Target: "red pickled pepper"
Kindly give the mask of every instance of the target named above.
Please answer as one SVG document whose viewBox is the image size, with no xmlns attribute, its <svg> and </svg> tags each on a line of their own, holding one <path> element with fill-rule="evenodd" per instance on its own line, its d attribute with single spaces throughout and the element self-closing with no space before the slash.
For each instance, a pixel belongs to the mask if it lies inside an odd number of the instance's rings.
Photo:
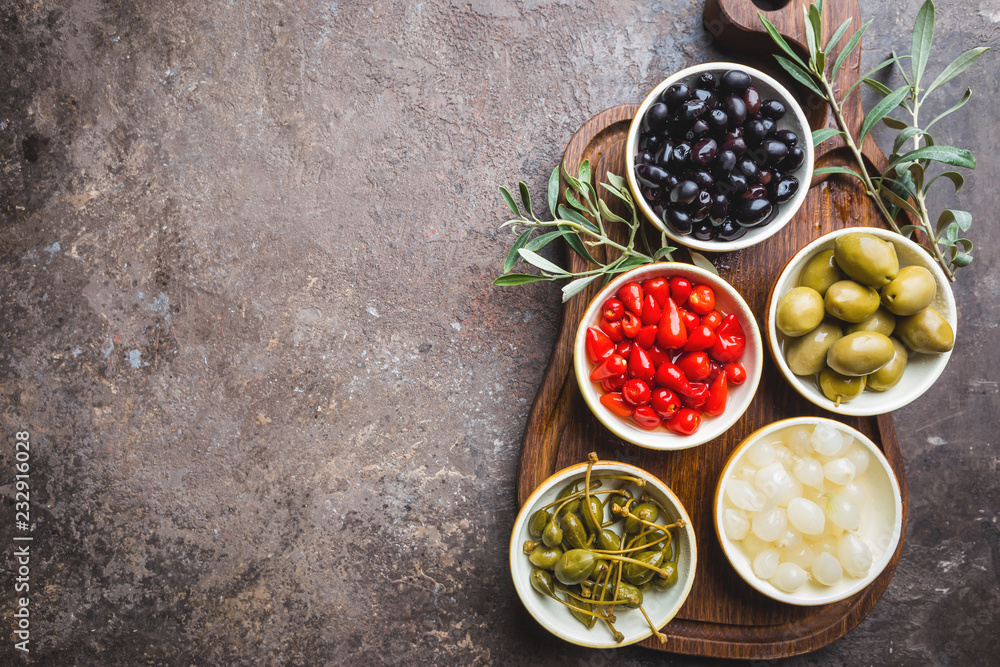
<svg viewBox="0 0 1000 667">
<path fill-rule="evenodd" d="M 615 350 L 614 342 L 602 331 L 598 328 L 594 327 L 588 327 L 586 334 L 585 345 L 587 355 L 591 362 L 596 364 L 613 354 Z"/>
<path fill-rule="evenodd" d="M 669 283 L 667 279 L 662 277 L 657 277 L 643 281 L 642 286 L 643 291 L 647 296 L 652 295 L 656 303 L 661 309 L 670 295 Z"/>
<path fill-rule="evenodd" d="M 709 354 L 719 362 L 728 363 L 738 361 L 742 354 L 745 346 L 745 334 L 735 314 L 728 314 L 715 331 L 717 339 Z"/>
<path fill-rule="evenodd" d="M 709 396 L 704 406 L 704 412 L 710 416 L 719 416 L 725 411 L 727 403 L 728 393 L 727 373 L 720 373 L 709 389 Z"/>
<path fill-rule="evenodd" d="M 665 350 L 679 349 L 687 342 L 687 329 L 681 317 L 679 309 L 672 298 L 668 298 L 658 325 L 657 338 L 657 344 Z"/>
<path fill-rule="evenodd" d="M 643 305 L 643 292 L 641 287 L 638 283 L 630 282 L 624 285 L 618 290 L 617 295 L 626 308 L 636 315 L 640 315 Z"/>
</svg>

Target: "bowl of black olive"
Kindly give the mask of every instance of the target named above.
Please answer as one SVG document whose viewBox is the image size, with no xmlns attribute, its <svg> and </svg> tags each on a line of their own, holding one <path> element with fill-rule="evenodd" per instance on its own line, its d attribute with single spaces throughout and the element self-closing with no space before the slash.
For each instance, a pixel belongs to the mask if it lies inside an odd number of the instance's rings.
<svg viewBox="0 0 1000 667">
<path fill-rule="evenodd" d="M 657 85 L 640 106 L 630 126 L 626 148 L 627 177 L 634 199 L 649 221 L 676 242 L 699 250 L 722 252 L 749 247 L 777 233 L 792 218 L 803 203 L 811 180 L 814 158 L 810 127 L 802 110 L 789 91 L 765 73 L 736 63 L 717 62 L 697 65 L 678 72 Z"/>
</svg>

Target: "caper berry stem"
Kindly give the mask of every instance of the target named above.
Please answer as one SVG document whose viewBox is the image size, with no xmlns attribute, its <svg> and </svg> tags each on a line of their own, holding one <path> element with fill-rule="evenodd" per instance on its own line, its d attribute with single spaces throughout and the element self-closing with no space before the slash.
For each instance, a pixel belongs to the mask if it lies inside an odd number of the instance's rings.
<svg viewBox="0 0 1000 667">
<path fill-rule="evenodd" d="M 662 568 L 656 567 L 642 561 L 628 557 L 609 554 L 601 554 L 607 558 L 605 559 L 626 563 L 632 563 L 654 571 L 661 576 L 667 576 L 668 572 Z"/>
<path fill-rule="evenodd" d="M 584 502 L 586 511 L 589 516 L 592 526 L 599 526 L 600 523 L 594 513 L 590 501 L 590 485 L 592 470 L 594 465 L 598 460 L 596 452 L 591 452 L 588 456 L 588 462 L 585 479 L 585 495 Z"/>
<path fill-rule="evenodd" d="M 642 605 L 639 605 L 639 609 L 653 633 L 661 644 L 665 644 L 667 640 L 666 635 L 660 632 L 654 625 Z"/>
<path fill-rule="evenodd" d="M 578 500 L 585 495 L 585 490 L 580 490 L 564 498 L 558 499 L 544 506 L 539 509 L 546 510 L 555 506 L 559 506 L 559 509 L 553 514 L 557 515 L 563 506 L 574 500 Z M 617 492 L 617 490 L 609 489 L 610 490 L 596 491 L 592 493 L 599 494 L 608 494 Z M 595 488 L 601 486 L 602 482 L 596 479 L 593 483 Z"/>
</svg>

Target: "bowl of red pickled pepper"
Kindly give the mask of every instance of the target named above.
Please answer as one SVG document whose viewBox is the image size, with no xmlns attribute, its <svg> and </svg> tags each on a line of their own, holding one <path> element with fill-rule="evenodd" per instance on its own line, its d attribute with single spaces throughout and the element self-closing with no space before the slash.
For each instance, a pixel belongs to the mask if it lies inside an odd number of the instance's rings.
<svg viewBox="0 0 1000 667">
<path fill-rule="evenodd" d="M 574 347 L 574 371 L 584 399 L 594 414 L 613 434 L 642 447 L 661 450 L 682 449 L 697 446 L 718 437 L 742 416 L 756 392 L 762 370 L 762 342 L 758 326 L 746 302 L 732 286 L 718 276 L 694 266 L 670 262 L 645 265 L 614 278 L 591 302 L 578 329 Z"/>
</svg>

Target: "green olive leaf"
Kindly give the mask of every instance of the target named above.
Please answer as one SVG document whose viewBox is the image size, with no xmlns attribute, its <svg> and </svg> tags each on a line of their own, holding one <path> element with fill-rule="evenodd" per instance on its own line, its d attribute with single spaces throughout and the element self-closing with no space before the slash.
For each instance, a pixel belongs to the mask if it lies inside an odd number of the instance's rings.
<svg viewBox="0 0 1000 667">
<path fill-rule="evenodd" d="M 589 213 L 589 209 L 583 204 L 579 201 L 572 191 L 568 190 L 563 194 L 565 199 L 569 205 L 578 210 L 585 213 Z"/>
<path fill-rule="evenodd" d="M 551 280 L 551 278 L 529 274 L 505 274 L 495 279 L 492 284 L 499 286 L 513 286 L 542 281 L 546 281 Z"/>
<path fill-rule="evenodd" d="M 537 252 L 554 240 L 563 236 L 574 233 L 572 229 L 560 229 L 560 230 L 544 233 L 532 239 L 521 247 Z"/>
<path fill-rule="evenodd" d="M 812 76 L 803 68 L 791 61 L 779 55 L 774 55 L 775 58 L 781 67 L 787 71 L 795 80 L 822 98 L 823 94 L 818 86 L 814 82 Z"/>
<path fill-rule="evenodd" d="M 534 217 L 532 210 L 530 195 L 527 186 L 523 181 L 519 181 L 518 186 L 522 204 L 527 214 L 526 217 Z"/>
<path fill-rule="evenodd" d="M 859 144 L 863 141 L 874 125 L 883 119 L 892 111 L 899 106 L 900 102 L 909 94 L 910 90 L 909 86 L 904 85 L 889 94 L 876 105 L 865 117 L 858 139 Z"/>
<path fill-rule="evenodd" d="M 559 197 L 560 181 L 558 164 L 552 171 L 548 180 L 547 193 L 547 200 L 550 213 L 553 218 L 557 217 L 557 209 Z"/>
<path fill-rule="evenodd" d="M 839 130 L 830 128 L 822 128 L 812 132 L 812 137 L 813 145 L 817 146 L 835 136 L 843 136 L 843 132 Z"/>
<path fill-rule="evenodd" d="M 712 262 L 705 256 L 693 250 L 689 250 L 693 265 L 710 272 L 717 276 L 720 274 Z"/>
<path fill-rule="evenodd" d="M 780 34 L 772 23 L 758 10 L 758 15 L 766 30 L 772 39 L 796 64 L 805 69 L 807 66 Z"/>
<path fill-rule="evenodd" d="M 505 274 L 510 272 L 517 262 L 519 256 L 518 251 L 527 244 L 534 229 L 530 228 L 520 234 L 510 249 L 505 260 L 503 267 L 503 271 Z"/>
<path fill-rule="evenodd" d="M 959 172 L 951 171 L 946 171 L 937 175 L 929 181 L 926 187 L 928 190 L 934 182 L 940 178 L 946 178 L 951 181 L 955 188 L 955 192 L 958 193 L 963 188 L 965 181 L 964 177 Z"/>
<path fill-rule="evenodd" d="M 919 217 L 919 213 L 915 207 L 907 201 L 902 198 L 886 186 L 882 185 L 879 190 L 881 195 L 897 207 L 902 208 Z"/>
<path fill-rule="evenodd" d="M 942 71 L 926 91 L 924 95 L 925 100 L 928 94 L 950 81 L 970 67 L 990 48 L 988 47 L 979 47 L 968 50 L 957 58 Z"/>
<path fill-rule="evenodd" d="M 976 165 L 976 161 L 971 151 L 948 146 L 928 145 L 898 156 L 889 163 L 891 168 L 901 163 L 919 160 L 931 160 L 963 168 L 974 169 Z"/>
<path fill-rule="evenodd" d="M 866 78 L 861 81 L 882 97 L 885 97 L 892 94 L 892 90 L 882 83 L 875 79 L 870 78 Z"/>
<path fill-rule="evenodd" d="M 591 180 L 591 171 L 590 167 L 589 160 L 583 160 L 580 165 L 578 173 L 578 178 L 581 183 L 590 184 Z"/>
<path fill-rule="evenodd" d="M 509 209 L 511 210 L 514 215 L 521 217 L 521 212 L 509 191 L 501 185 L 500 187 L 501 195 Z"/>
<path fill-rule="evenodd" d="M 553 274 L 562 275 L 568 275 L 568 272 L 552 262 L 532 251 L 523 248 L 518 251 L 522 259 L 535 267 Z"/>
<path fill-rule="evenodd" d="M 935 24 L 935 8 L 932 0 L 926 0 L 916 16 L 912 39 L 911 53 L 912 57 L 911 68 L 914 86 L 919 86 L 929 58 Z"/>
<path fill-rule="evenodd" d="M 560 230 L 567 232 L 565 238 L 567 243 L 571 248 L 575 252 L 588 262 L 592 264 L 600 264 L 591 254 L 581 239 L 578 233 L 568 227 L 560 226 Z"/>
<path fill-rule="evenodd" d="M 940 120 L 965 105 L 971 97 L 971 89 L 966 89 L 966 90 L 959 102 L 950 108 L 940 114 L 927 124 L 926 129 L 928 129 Z"/>
<path fill-rule="evenodd" d="M 972 221 L 972 217 L 970 213 L 966 211 L 950 209 L 944 209 L 939 217 L 936 226 L 936 232 L 940 235 L 943 229 L 954 224 L 962 231 L 968 231 L 971 227 Z"/>
<path fill-rule="evenodd" d="M 884 124 L 893 129 L 902 130 L 910 126 L 905 122 L 892 117 L 887 116 L 882 119 L 882 121 Z"/>
<path fill-rule="evenodd" d="M 573 222 L 580 225 L 591 232 L 599 233 L 599 229 L 596 225 L 576 211 L 564 205 L 560 204 L 557 210 L 559 218 L 565 220 Z"/>
<path fill-rule="evenodd" d="M 599 207 L 602 217 L 606 220 L 623 223 L 627 225 L 631 224 L 624 218 L 612 212 L 603 199 L 599 199 Z"/>
<path fill-rule="evenodd" d="M 838 72 L 840 68 L 850 55 L 857 47 L 863 35 L 873 21 L 869 21 L 855 32 L 841 51 L 837 58 L 829 75 L 831 80 L 835 80 Z"/>
<path fill-rule="evenodd" d="M 562 287 L 562 301 L 565 302 L 586 288 L 591 282 L 597 278 L 599 274 L 576 279 L 568 283 Z"/>
<path fill-rule="evenodd" d="M 836 166 L 832 166 L 828 167 L 824 167 L 813 170 L 813 176 L 829 175 L 836 174 L 850 175 L 861 180 L 863 180 L 861 176 L 855 171 L 849 168 Z"/>
<path fill-rule="evenodd" d="M 835 32 L 827 43 L 825 50 L 828 53 L 832 53 L 834 49 L 849 27 L 854 17 L 845 20 Z"/>
</svg>

